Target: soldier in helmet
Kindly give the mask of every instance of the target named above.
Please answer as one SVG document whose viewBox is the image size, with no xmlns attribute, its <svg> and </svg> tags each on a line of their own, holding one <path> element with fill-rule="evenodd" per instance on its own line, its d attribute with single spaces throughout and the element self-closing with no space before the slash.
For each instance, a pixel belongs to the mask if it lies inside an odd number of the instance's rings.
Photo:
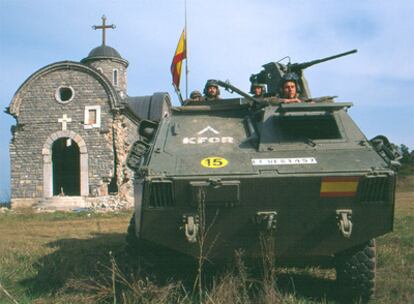
<svg viewBox="0 0 414 304">
<path fill-rule="evenodd" d="M 252 97 L 259 98 L 264 98 L 264 96 L 266 92 L 266 85 L 261 83 L 253 83 L 251 84 L 250 93 L 254 96 Z"/>
<path fill-rule="evenodd" d="M 211 79 L 207 81 L 203 91 L 205 100 L 211 100 L 220 99 L 220 92 L 219 87 L 216 80 Z"/>
<path fill-rule="evenodd" d="M 202 95 L 200 91 L 196 90 L 195 90 L 191 92 L 190 95 L 190 99 L 197 101 L 201 101 L 202 99 Z"/>
<path fill-rule="evenodd" d="M 205 100 L 200 91 L 196 90 L 195 90 L 190 93 L 190 98 L 184 100 L 183 105 L 187 105 L 196 103 Z"/>
<path fill-rule="evenodd" d="M 295 74 L 291 73 L 286 73 L 283 77 L 280 83 L 279 88 L 279 101 L 283 103 L 298 103 L 303 101 L 299 98 L 299 93 L 298 78 Z"/>
</svg>

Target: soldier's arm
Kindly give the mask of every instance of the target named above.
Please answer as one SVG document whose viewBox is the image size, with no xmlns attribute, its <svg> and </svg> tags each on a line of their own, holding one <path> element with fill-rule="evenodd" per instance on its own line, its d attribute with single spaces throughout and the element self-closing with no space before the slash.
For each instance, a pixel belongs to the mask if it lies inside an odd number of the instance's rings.
<svg viewBox="0 0 414 304">
<path fill-rule="evenodd" d="M 295 98 L 291 99 L 282 98 L 273 96 L 274 97 L 268 97 L 264 99 L 271 105 L 278 105 L 282 103 L 299 103 L 304 101 L 299 98 Z"/>
</svg>

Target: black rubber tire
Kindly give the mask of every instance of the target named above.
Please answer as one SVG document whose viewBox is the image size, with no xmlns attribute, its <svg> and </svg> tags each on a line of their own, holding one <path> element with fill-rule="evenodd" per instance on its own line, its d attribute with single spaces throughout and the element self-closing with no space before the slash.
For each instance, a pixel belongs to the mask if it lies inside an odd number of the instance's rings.
<svg viewBox="0 0 414 304">
<path fill-rule="evenodd" d="M 158 92 L 152 95 L 148 96 L 132 97 L 128 98 L 128 106 L 137 117 L 141 120 L 149 120 L 158 122 L 162 120 L 162 119 L 171 115 L 171 100 L 169 94 L 164 92 Z"/>
<path fill-rule="evenodd" d="M 125 249 L 128 255 L 132 257 L 132 256 L 139 253 L 139 241 L 135 234 L 135 213 L 131 218 L 128 226 L 126 238 L 126 247 Z"/>
<path fill-rule="evenodd" d="M 128 265 L 132 267 L 134 269 L 139 269 L 143 262 L 142 257 L 144 251 L 143 248 L 144 246 L 141 240 L 137 238 L 137 237 L 135 233 L 135 212 L 134 214 L 131 218 L 130 222 L 128 226 L 126 238 L 126 243 L 125 250 L 128 262 Z"/>
<path fill-rule="evenodd" d="M 342 253 L 336 257 L 336 263 L 337 283 L 338 287 L 341 292 L 341 296 L 349 300 L 363 303 L 367 302 L 373 297 L 375 290 L 376 262 L 376 243 L 374 239 L 360 246 L 353 248 Z"/>
<path fill-rule="evenodd" d="M 135 233 L 135 227 L 136 223 L 134 214 L 131 219 L 127 230 L 126 241 L 126 245 L 125 250 L 129 261 L 132 265 L 137 264 L 144 264 L 147 266 L 163 263 L 163 262 L 169 264 L 173 256 L 173 252 L 167 248 L 161 247 L 145 240 L 138 238 Z"/>
</svg>

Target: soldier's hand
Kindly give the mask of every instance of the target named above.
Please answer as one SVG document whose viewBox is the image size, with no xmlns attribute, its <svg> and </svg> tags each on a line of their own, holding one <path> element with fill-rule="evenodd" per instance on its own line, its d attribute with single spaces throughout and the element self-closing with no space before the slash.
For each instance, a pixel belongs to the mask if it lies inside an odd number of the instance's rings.
<svg viewBox="0 0 414 304">
<path fill-rule="evenodd" d="M 281 99 L 281 102 L 284 103 L 300 103 L 303 101 L 298 98 L 293 98 L 291 99 Z"/>
</svg>

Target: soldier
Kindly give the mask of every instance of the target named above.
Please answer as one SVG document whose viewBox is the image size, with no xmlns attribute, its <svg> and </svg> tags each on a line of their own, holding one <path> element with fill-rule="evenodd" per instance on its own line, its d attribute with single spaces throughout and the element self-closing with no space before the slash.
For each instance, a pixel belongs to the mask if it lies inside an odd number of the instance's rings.
<svg viewBox="0 0 414 304">
<path fill-rule="evenodd" d="M 252 97 L 259 98 L 264 98 L 264 96 L 266 92 L 266 85 L 261 83 L 253 83 L 251 84 L 250 93 L 254 96 Z"/>
<path fill-rule="evenodd" d="M 205 87 L 203 91 L 205 100 L 211 100 L 220 99 L 220 92 L 219 87 L 216 80 L 211 79 L 207 81 Z"/>
<path fill-rule="evenodd" d="M 203 97 L 202 99 L 202 95 L 200 91 L 196 90 L 195 90 L 191 92 L 190 95 L 190 99 L 194 101 L 202 101 Z"/>
<path fill-rule="evenodd" d="M 187 105 L 196 103 L 205 100 L 200 91 L 196 90 L 195 90 L 190 93 L 190 98 L 185 100 L 184 99 L 183 105 Z"/>
<path fill-rule="evenodd" d="M 282 78 L 279 90 L 279 101 L 283 103 L 299 103 L 303 101 L 299 98 L 298 82 L 298 78 L 295 74 L 291 73 L 287 73 Z"/>
</svg>

